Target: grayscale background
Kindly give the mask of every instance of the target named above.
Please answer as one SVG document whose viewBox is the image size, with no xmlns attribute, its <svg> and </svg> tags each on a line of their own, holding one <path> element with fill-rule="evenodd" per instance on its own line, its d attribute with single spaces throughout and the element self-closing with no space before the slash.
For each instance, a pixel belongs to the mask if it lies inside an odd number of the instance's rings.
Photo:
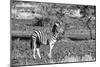
<svg viewBox="0 0 100 67">
<path fill-rule="evenodd" d="M 41 2 L 29 1 L 17 1 L 11 0 L 10 6 L 11 4 L 10 11 L 11 9 L 10 18 L 10 27 L 11 33 L 10 52 L 10 56 L 11 66 L 28 66 L 33 65 L 50 64 L 66 63 L 79 62 L 85 62 L 96 61 L 96 6 L 94 5 L 90 5 L 72 4 L 54 3 Z M 65 33 L 63 36 L 63 40 L 56 42 L 56 43 L 53 49 L 53 55 L 52 53 L 53 58 L 52 59 L 48 59 L 47 54 L 49 51 L 49 46 L 47 45 L 41 45 L 40 50 L 40 54 L 41 52 L 42 59 L 39 59 L 37 56 L 37 59 L 34 59 L 32 50 L 30 48 L 30 34 L 31 34 L 33 29 L 40 29 L 42 26 L 43 31 L 48 32 L 50 32 L 50 30 L 57 18 L 59 18 L 64 21 L 63 22 L 65 25 Z"/>
</svg>

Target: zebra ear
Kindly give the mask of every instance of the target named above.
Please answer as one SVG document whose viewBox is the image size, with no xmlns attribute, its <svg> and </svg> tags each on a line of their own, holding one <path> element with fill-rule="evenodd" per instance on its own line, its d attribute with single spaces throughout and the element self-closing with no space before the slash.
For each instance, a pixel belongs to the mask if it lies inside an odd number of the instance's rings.
<svg viewBox="0 0 100 67">
<path fill-rule="evenodd" d="M 55 24 L 57 25 L 55 26 L 60 26 L 60 22 L 61 23 L 58 19 Z"/>
<path fill-rule="evenodd" d="M 63 24 L 63 20 L 60 20 L 58 21 L 60 26 L 61 25 Z"/>
<path fill-rule="evenodd" d="M 58 25 L 60 24 L 56 23 L 55 22 L 56 26 L 60 26 Z"/>
</svg>

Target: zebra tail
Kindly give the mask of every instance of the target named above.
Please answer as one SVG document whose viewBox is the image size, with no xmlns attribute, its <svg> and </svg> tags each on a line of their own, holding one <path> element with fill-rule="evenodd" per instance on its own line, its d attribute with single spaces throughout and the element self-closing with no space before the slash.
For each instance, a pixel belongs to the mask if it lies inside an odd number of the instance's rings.
<svg viewBox="0 0 100 67">
<path fill-rule="evenodd" d="M 32 38 L 31 36 L 30 44 L 30 48 L 33 49 L 33 43 Z"/>
</svg>

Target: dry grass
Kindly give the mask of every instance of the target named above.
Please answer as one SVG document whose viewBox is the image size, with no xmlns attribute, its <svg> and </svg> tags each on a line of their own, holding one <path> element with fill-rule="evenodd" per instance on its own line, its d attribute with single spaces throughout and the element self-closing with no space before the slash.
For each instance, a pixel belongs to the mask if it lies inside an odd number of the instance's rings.
<svg viewBox="0 0 100 67">
<path fill-rule="evenodd" d="M 88 28 L 87 30 L 87 22 L 88 18 L 72 18 L 66 15 L 62 16 L 63 15 L 63 11 L 61 10 L 65 10 L 67 8 L 71 8 L 71 6 L 75 9 L 76 6 L 74 5 L 53 4 L 49 4 L 43 3 L 44 4 L 38 3 L 40 11 L 39 12 L 35 12 L 40 14 L 44 17 L 41 18 L 47 18 L 44 20 L 38 21 L 43 22 L 44 27 L 34 26 L 34 24 L 36 24 L 38 22 L 36 18 L 30 20 L 28 19 L 21 19 L 11 18 L 11 51 L 11 64 L 15 66 L 16 65 L 30 65 L 41 64 L 56 63 L 60 63 L 67 62 L 65 63 L 72 62 L 89 61 L 95 61 L 96 59 L 96 47 L 95 28 L 95 19 L 90 21 L 89 25 L 91 28 L 92 38 L 95 40 L 90 39 L 90 32 Z M 21 38 L 24 37 L 29 38 L 32 33 L 33 33 L 33 29 L 38 29 L 46 32 L 47 33 L 51 33 L 50 31 L 54 23 L 56 22 L 57 18 L 60 20 L 64 20 L 63 21 L 65 28 L 65 35 L 63 35 L 64 39 L 57 42 L 56 43 L 53 49 L 52 58 L 53 59 L 49 59 L 47 55 L 50 49 L 48 45 L 41 45 L 40 50 L 40 54 L 41 52 L 42 59 L 39 59 L 38 55 L 37 57 L 36 55 L 37 59 L 34 59 L 33 56 L 33 52 L 31 48 L 30 50 L 30 40 L 28 39 L 24 40 L 24 39 L 21 40 L 16 38 Z M 95 14 L 95 6 L 94 9 L 90 9 L 88 12 L 91 17 L 92 13 L 91 11 L 94 11 L 93 13 Z M 73 40 L 73 41 L 68 37 L 76 38 L 76 40 Z M 82 40 L 77 41 L 77 37 L 79 39 L 84 39 Z M 38 4 L 33 2 L 32 4 Z M 26 10 L 28 10 L 25 8 L 21 8 Z M 13 2 L 12 4 L 15 6 L 15 5 Z M 62 7 L 59 6 L 64 6 L 64 8 Z M 38 8 L 33 8 L 35 9 L 37 9 Z M 31 9 L 33 9 L 32 8 L 28 8 Z M 16 6 L 15 8 L 17 8 Z M 13 9 L 12 7 L 11 9 Z M 59 16 L 60 18 L 58 18 Z M 14 36 L 15 38 L 13 38 Z M 81 21 L 82 20 L 84 21 Z"/>
<path fill-rule="evenodd" d="M 31 49 L 30 48 L 30 42 L 28 39 L 27 41 L 23 40 L 13 40 L 12 42 L 12 46 L 11 50 L 12 49 L 11 53 L 11 57 L 12 65 L 27 65 L 42 64 L 54 63 L 73 62 L 88 61 L 94 61 L 96 57 L 95 56 L 95 42 L 94 40 L 80 41 L 75 42 L 77 41 L 70 41 L 72 40 L 65 42 L 60 41 L 56 43 L 53 49 L 53 58 L 51 59 L 48 58 L 47 54 L 49 51 L 49 46 L 42 45 L 40 48 L 40 52 L 42 57 L 42 59 L 39 59 L 38 55 L 36 60 L 35 58 L 34 60 L 33 55 L 33 53 Z"/>
</svg>

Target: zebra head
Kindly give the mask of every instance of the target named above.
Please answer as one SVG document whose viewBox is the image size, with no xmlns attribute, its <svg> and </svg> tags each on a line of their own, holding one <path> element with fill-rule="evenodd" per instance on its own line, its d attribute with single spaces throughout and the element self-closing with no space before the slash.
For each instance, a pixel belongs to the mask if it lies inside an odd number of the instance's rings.
<svg viewBox="0 0 100 67">
<path fill-rule="evenodd" d="M 55 23 L 56 27 L 55 30 L 56 28 L 56 33 L 59 33 L 64 34 L 65 33 L 64 29 L 64 25 L 63 22 L 59 21 Z"/>
</svg>

